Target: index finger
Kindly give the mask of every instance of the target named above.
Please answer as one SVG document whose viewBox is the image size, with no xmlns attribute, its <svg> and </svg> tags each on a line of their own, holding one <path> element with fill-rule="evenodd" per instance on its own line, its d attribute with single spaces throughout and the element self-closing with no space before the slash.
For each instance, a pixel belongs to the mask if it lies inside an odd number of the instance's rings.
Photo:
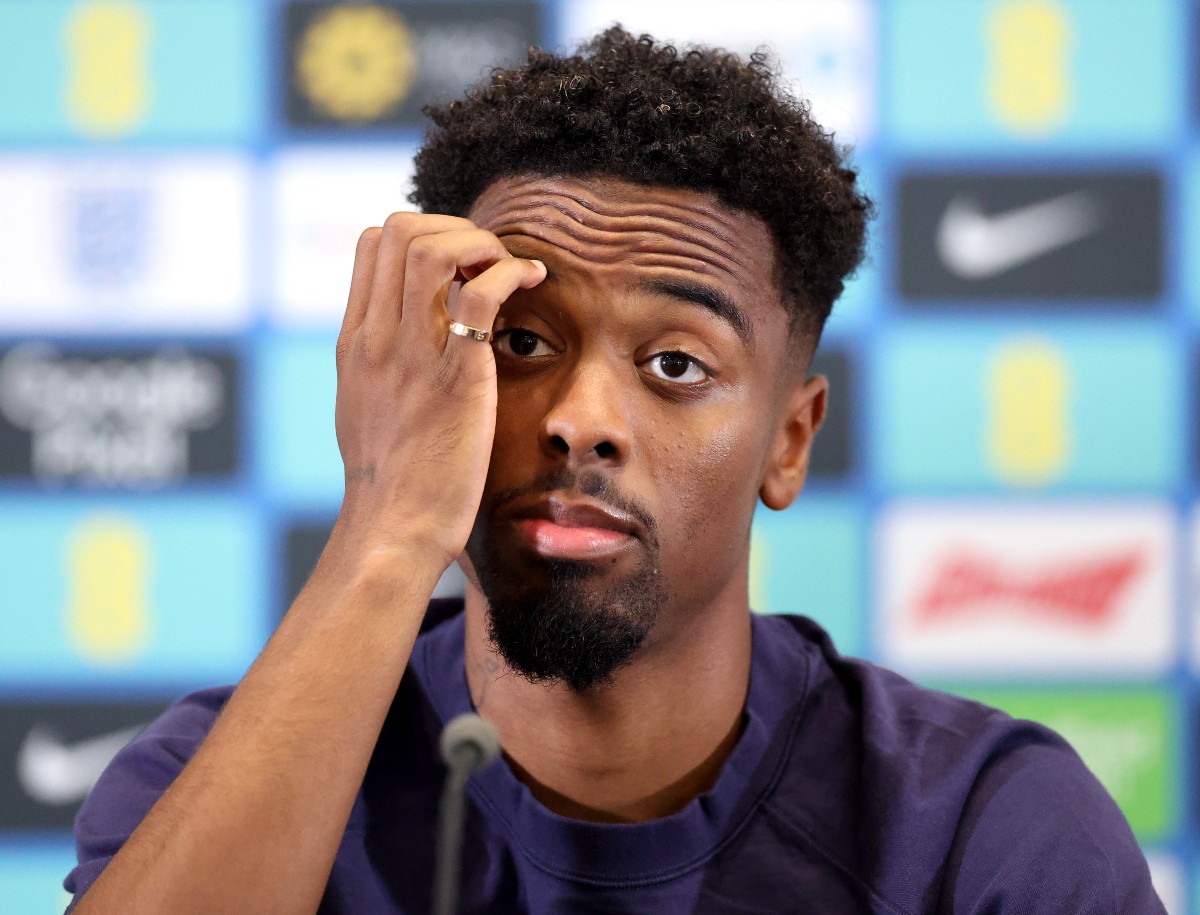
<svg viewBox="0 0 1200 915">
<path fill-rule="evenodd" d="M 381 235 L 367 313 L 363 319 L 378 327 L 382 324 L 396 325 L 401 317 L 406 265 L 409 248 L 414 239 L 425 235 L 475 229 L 474 224 L 464 218 L 438 214 L 425 214 L 406 212 L 392 213 L 385 221 Z"/>
<path fill-rule="evenodd" d="M 431 340 L 444 341 L 447 322 L 446 293 L 457 275 L 486 269 L 499 261 L 513 259 L 511 255 L 494 234 L 483 229 L 474 228 L 467 230 L 453 231 L 414 240 L 409 249 L 409 262 L 404 292 L 404 324 L 422 328 L 420 332 Z"/>
</svg>

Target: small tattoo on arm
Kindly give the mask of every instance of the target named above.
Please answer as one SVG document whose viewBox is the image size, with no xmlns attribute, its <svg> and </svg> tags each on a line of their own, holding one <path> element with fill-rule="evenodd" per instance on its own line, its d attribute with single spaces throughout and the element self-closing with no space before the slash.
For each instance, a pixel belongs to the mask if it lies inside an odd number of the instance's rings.
<svg viewBox="0 0 1200 915">
<path fill-rule="evenodd" d="M 364 482 L 371 483 L 375 482 L 376 472 L 374 467 L 366 467 L 352 471 L 348 471 L 346 477 L 348 482 Z"/>
</svg>

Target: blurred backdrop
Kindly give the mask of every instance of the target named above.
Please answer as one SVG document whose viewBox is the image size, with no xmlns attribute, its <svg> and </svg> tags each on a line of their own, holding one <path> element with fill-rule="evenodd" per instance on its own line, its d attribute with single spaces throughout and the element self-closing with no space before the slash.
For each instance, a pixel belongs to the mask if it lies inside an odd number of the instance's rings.
<svg viewBox="0 0 1200 915">
<path fill-rule="evenodd" d="M 1171 913 L 1200 912 L 1195 729 L 1198 672 L 1195 397 L 1200 291 L 1195 8 L 1182 0 L 721 0 L 459 0 L 369 4 L 232 0 L 0 0 L 0 910 L 27 915 L 61 911 L 73 813 L 108 757 L 168 702 L 194 687 L 237 680 L 268 636 L 321 550 L 341 498 L 341 467 L 333 432 L 334 345 L 358 232 L 405 207 L 423 102 L 455 95 L 494 63 L 518 59 L 530 44 L 562 46 L 618 20 L 632 30 L 748 51 L 768 43 L 818 118 L 848 145 L 879 208 L 869 263 L 836 308 L 815 368 L 831 378 L 833 402 L 807 490 L 791 510 L 759 514 L 754 540 L 753 601 L 757 611 L 807 613 L 830 629 L 841 649 L 1049 724 L 1068 737 L 1121 804 L 1146 850 Z"/>
</svg>

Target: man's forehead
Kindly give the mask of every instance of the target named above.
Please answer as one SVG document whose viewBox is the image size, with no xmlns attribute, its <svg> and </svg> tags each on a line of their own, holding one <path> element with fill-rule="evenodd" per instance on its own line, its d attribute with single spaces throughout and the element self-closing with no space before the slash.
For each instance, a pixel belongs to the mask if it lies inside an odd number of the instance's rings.
<svg viewBox="0 0 1200 915">
<path fill-rule="evenodd" d="M 479 196 L 468 215 L 474 222 L 502 237 L 525 236 L 592 264 L 630 263 L 646 267 L 677 268 L 761 291 L 763 286 L 774 287 L 775 248 L 770 232 L 758 217 L 726 206 L 713 194 L 677 188 L 642 185 L 614 178 L 562 178 L 537 176 L 498 179 Z"/>
</svg>

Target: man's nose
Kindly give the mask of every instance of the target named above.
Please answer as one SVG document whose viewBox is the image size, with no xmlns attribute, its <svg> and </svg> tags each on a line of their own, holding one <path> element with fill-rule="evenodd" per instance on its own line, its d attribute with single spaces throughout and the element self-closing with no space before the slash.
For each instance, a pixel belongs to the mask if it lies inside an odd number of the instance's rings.
<svg viewBox="0 0 1200 915">
<path fill-rule="evenodd" d="M 619 377 L 619 371 L 598 360 L 578 363 L 566 376 L 543 420 L 540 436 L 543 449 L 560 459 L 566 458 L 569 465 L 578 467 L 594 462 L 615 465 L 623 464 L 628 458 L 630 450 L 630 434 L 627 413 L 629 398 L 626 391 L 628 381 Z"/>
</svg>

